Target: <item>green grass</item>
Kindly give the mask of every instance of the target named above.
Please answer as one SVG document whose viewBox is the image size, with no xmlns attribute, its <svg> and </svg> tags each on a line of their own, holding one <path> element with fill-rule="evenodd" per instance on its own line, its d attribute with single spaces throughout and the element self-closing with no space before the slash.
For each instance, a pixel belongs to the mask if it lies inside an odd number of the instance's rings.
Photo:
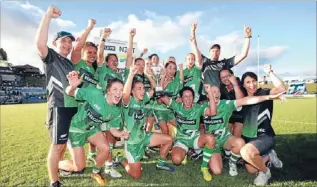
<svg viewBox="0 0 317 187">
<path fill-rule="evenodd" d="M 47 129 L 44 125 L 46 113 L 46 104 L 29 104 L 25 105 L 10 105 L 0 106 L 1 114 L 0 118 L 1 122 L 1 165 L 0 186 L 48 186 L 48 179 L 46 165 L 46 158 L 49 146 L 49 141 Z M 317 186 L 317 147 L 316 124 L 316 98 L 311 99 L 288 99 L 288 103 L 280 104 L 277 100 L 274 107 L 273 125 L 277 135 L 276 151 L 284 163 L 284 169 L 280 171 L 274 169 L 271 170 L 272 173 L 271 186 Z M 224 173 L 220 176 L 213 176 L 213 180 L 208 183 L 203 181 L 200 171 L 200 161 L 189 161 L 187 165 L 177 166 L 175 173 L 170 173 L 156 170 L 154 165 L 157 155 L 152 154 L 151 161 L 143 163 L 143 175 L 141 180 L 134 180 L 124 172 L 123 167 L 118 167 L 119 171 L 124 174 L 122 179 L 113 179 L 107 177 L 110 186 L 208 186 L 212 185 L 217 186 L 250 186 L 255 176 L 247 174 L 244 168 L 239 168 L 239 175 L 231 178 L 228 174 L 227 162 L 224 163 Z M 89 163 L 83 177 L 74 177 L 62 178 L 62 181 L 65 186 L 91 186 L 96 185 L 89 176 L 92 165 Z"/>
<path fill-rule="evenodd" d="M 317 83 L 306 83 L 307 93 L 312 94 L 316 94 L 317 92 Z M 273 84 L 268 84 L 266 85 L 259 85 L 263 88 L 273 88 Z M 286 89 L 288 88 L 288 84 L 284 84 L 286 85 Z"/>
</svg>

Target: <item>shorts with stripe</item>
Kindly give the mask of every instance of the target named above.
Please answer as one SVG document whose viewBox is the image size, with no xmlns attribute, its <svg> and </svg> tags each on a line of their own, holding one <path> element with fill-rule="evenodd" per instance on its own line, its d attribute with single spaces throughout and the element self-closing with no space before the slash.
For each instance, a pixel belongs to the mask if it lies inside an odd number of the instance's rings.
<svg viewBox="0 0 317 187">
<path fill-rule="evenodd" d="M 177 137 L 176 135 L 176 139 L 175 139 L 173 148 L 176 147 L 177 147 L 184 149 L 187 153 L 189 149 L 189 148 L 198 149 L 200 149 L 199 145 L 198 147 L 198 142 L 200 135 L 201 134 L 197 133 L 192 137 L 185 138 L 183 137 Z"/>
<path fill-rule="evenodd" d="M 146 133 L 144 139 L 138 143 L 133 144 L 129 144 L 129 142 L 127 141 L 125 141 L 125 145 L 124 146 L 126 157 L 128 161 L 128 163 L 132 163 L 141 162 L 139 161 L 143 158 L 145 151 L 146 147 L 148 147 L 150 143 L 151 139 L 153 135 L 153 134 L 151 131 L 150 133 Z"/>
<path fill-rule="evenodd" d="M 69 130 L 70 125 L 72 117 L 77 113 L 77 107 L 54 107 L 52 108 L 48 108 L 47 115 L 47 119 L 46 124 L 48 128 L 49 132 L 50 139 L 52 144 L 66 144 L 67 140 L 68 140 Z"/>
</svg>

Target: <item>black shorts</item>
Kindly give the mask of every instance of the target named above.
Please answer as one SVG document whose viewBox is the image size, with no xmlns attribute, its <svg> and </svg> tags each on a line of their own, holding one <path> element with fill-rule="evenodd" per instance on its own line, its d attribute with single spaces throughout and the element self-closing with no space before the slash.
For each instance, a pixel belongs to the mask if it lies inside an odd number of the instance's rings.
<svg viewBox="0 0 317 187">
<path fill-rule="evenodd" d="M 68 138 L 69 129 L 72 117 L 77 113 L 77 107 L 56 107 L 52 108 L 48 108 L 47 116 L 47 120 L 46 124 L 48 128 L 49 132 L 50 139 L 52 144 L 64 144 L 67 142 Z"/>
<path fill-rule="evenodd" d="M 254 145 L 259 151 L 261 156 L 268 154 L 275 146 L 275 138 L 272 136 L 265 135 L 261 135 L 255 138 L 250 138 L 242 136 L 242 137 L 245 141 L 246 144 L 249 143 Z"/>
<path fill-rule="evenodd" d="M 243 118 L 241 114 L 239 113 L 232 113 L 232 115 L 229 120 L 229 123 L 235 123 L 236 122 L 243 123 Z"/>
</svg>

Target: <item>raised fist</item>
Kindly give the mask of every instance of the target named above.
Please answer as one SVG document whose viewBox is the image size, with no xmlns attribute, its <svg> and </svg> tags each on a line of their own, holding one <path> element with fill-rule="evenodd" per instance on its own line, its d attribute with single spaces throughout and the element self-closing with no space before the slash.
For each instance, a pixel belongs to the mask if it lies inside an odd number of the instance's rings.
<svg viewBox="0 0 317 187">
<path fill-rule="evenodd" d="M 90 19 L 89 18 L 88 23 L 87 29 L 92 30 L 95 24 L 96 24 L 96 20 L 94 19 Z"/>
<path fill-rule="evenodd" d="M 111 35 L 112 31 L 110 28 L 104 28 L 102 37 L 105 38 L 107 38 Z"/>
<path fill-rule="evenodd" d="M 249 26 L 245 25 L 244 26 L 244 33 L 246 38 L 251 38 L 252 36 L 252 30 Z"/>
<path fill-rule="evenodd" d="M 47 10 L 47 14 L 52 18 L 56 18 L 61 16 L 62 12 L 56 7 L 52 5 L 50 5 Z"/>
<path fill-rule="evenodd" d="M 136 29 L 134 28 L 133 27 L 130 31 L 130 36 L 134 37 L 136 33 Z"/>
</svg>

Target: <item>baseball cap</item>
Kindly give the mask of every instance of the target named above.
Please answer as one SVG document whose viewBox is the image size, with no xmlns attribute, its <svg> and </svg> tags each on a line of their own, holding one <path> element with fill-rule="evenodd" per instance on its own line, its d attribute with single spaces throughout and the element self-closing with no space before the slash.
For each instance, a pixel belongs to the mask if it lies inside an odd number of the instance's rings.
<svg viewBox="0 0 317 187">
<path fill-rule="evenodd" d="M 221 48 L 219 44 L 215 44 L 211 46 L 209 51 L 214 48 L 218 48 L 220 51 Z"/>
<path fill-rule="evenodd" d="M 55 41 L 61 38 L 70 37 L 72 41 L 76 41 L 75 40 L 74 36 L 70 33 L 65 31 L 59 31 L 61 32 L 57 32 L 54 37 L 53 40 L 54 41 Z"/>
</svg>

